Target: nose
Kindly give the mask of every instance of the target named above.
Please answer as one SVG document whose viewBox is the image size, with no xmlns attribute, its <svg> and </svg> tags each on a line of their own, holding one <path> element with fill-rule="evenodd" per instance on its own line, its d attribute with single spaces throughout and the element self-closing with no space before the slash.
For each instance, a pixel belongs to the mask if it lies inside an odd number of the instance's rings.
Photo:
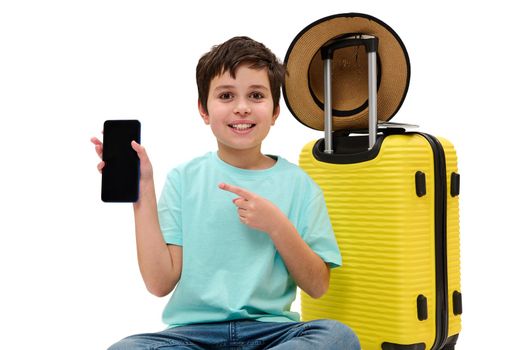
<svg viewBox="0 0 526 350">
<path fill-rule="evenodd" d="M 242 98 L 238 99 L 234 109 L 234 113 L 238 115 L 245 116 L 249 115 L 251 113 L 251 109 L 249 104 L 247 100 Z"/>
</svg>

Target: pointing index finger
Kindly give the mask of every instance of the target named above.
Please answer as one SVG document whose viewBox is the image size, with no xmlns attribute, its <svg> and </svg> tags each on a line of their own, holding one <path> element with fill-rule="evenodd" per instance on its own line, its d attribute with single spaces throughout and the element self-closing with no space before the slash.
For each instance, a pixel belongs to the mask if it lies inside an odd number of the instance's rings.
<svg viewBox="0 0 526 350">
<path fill-rule="evenodd" d="M 219 186 L 220 189 L 231 192 L 238 195 L 243 198 L 248 199 L 252 197 L 252 193 L 240 187 L 224 183 L 220 183 Z"/>
</svg>

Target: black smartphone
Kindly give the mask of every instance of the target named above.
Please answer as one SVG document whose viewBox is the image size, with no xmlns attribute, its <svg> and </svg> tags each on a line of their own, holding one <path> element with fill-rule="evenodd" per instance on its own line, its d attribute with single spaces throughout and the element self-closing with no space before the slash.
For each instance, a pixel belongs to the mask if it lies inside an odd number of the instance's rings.
<svg viewBox="0 0 526 350">
<path fill-rule="evenodd" d="M 103 151 L 102 158 L 105 163 L 102 173 L 101 200 L 105 202 L 137 202 L 139 195 L 139 187 L 140 165 L 138 156 L 131 146 L 133 140 L 140 144 L 140 131 L 141 125 L 138 120 L 108 120 L 104 122 L 103 141 Z"/>
</svg>

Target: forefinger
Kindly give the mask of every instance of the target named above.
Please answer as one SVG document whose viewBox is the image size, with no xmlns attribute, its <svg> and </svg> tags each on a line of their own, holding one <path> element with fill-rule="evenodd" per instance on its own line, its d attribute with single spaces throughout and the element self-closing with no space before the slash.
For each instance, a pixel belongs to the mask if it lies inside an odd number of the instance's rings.
<svg viewBox="0 0 526 350">
<path fill-rule="evenodd" d="M 102 145 L 102 142 L 96 137 L 92 137 L 90 140 L 93 144 L 98 145 Z"/>
<path fill-rule="evenodd" d="M 244 199 L 248 199 L 252 197 L 252 193 L 240 187 L 224 183 L 220 183 L 219 186 L 222 190 L 228 191 L 238 195 Z"/>
<path fill-rule="evenodd" d="M 102 153 L 103 145 L 101 141 L 97 138 L 92 136 L 91 141 L 95 146 L 96 153 L 97 153 L 100 158 L 102 158 Z"/>
</svg>

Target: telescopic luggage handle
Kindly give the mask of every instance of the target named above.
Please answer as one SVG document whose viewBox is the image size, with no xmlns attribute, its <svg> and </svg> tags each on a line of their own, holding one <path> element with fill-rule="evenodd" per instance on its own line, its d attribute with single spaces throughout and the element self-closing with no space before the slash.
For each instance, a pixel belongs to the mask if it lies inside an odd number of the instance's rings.
<svg viewBox="0 0 526 350">
<path fill-rule="evenodd" d="M 325 153 L 333 153 L 332 144 L 332 81 L 331 76 L 333 55 L 335 50 L 351 46 L 365 46 L 368 57 L 368 92 L 369 96 L 368 100 L 369 116 L 368 122 L 369 134 L 369 150 L 373 147 L 376 142 L 377 128 L 377 62 L 376 58 L 378 45 L 378 38 L 371 35 L 361 34 L 349 36 L 332 41 L 321 48 L 321 56 L 324 63 L 324 105 Z"/>
</svg>

